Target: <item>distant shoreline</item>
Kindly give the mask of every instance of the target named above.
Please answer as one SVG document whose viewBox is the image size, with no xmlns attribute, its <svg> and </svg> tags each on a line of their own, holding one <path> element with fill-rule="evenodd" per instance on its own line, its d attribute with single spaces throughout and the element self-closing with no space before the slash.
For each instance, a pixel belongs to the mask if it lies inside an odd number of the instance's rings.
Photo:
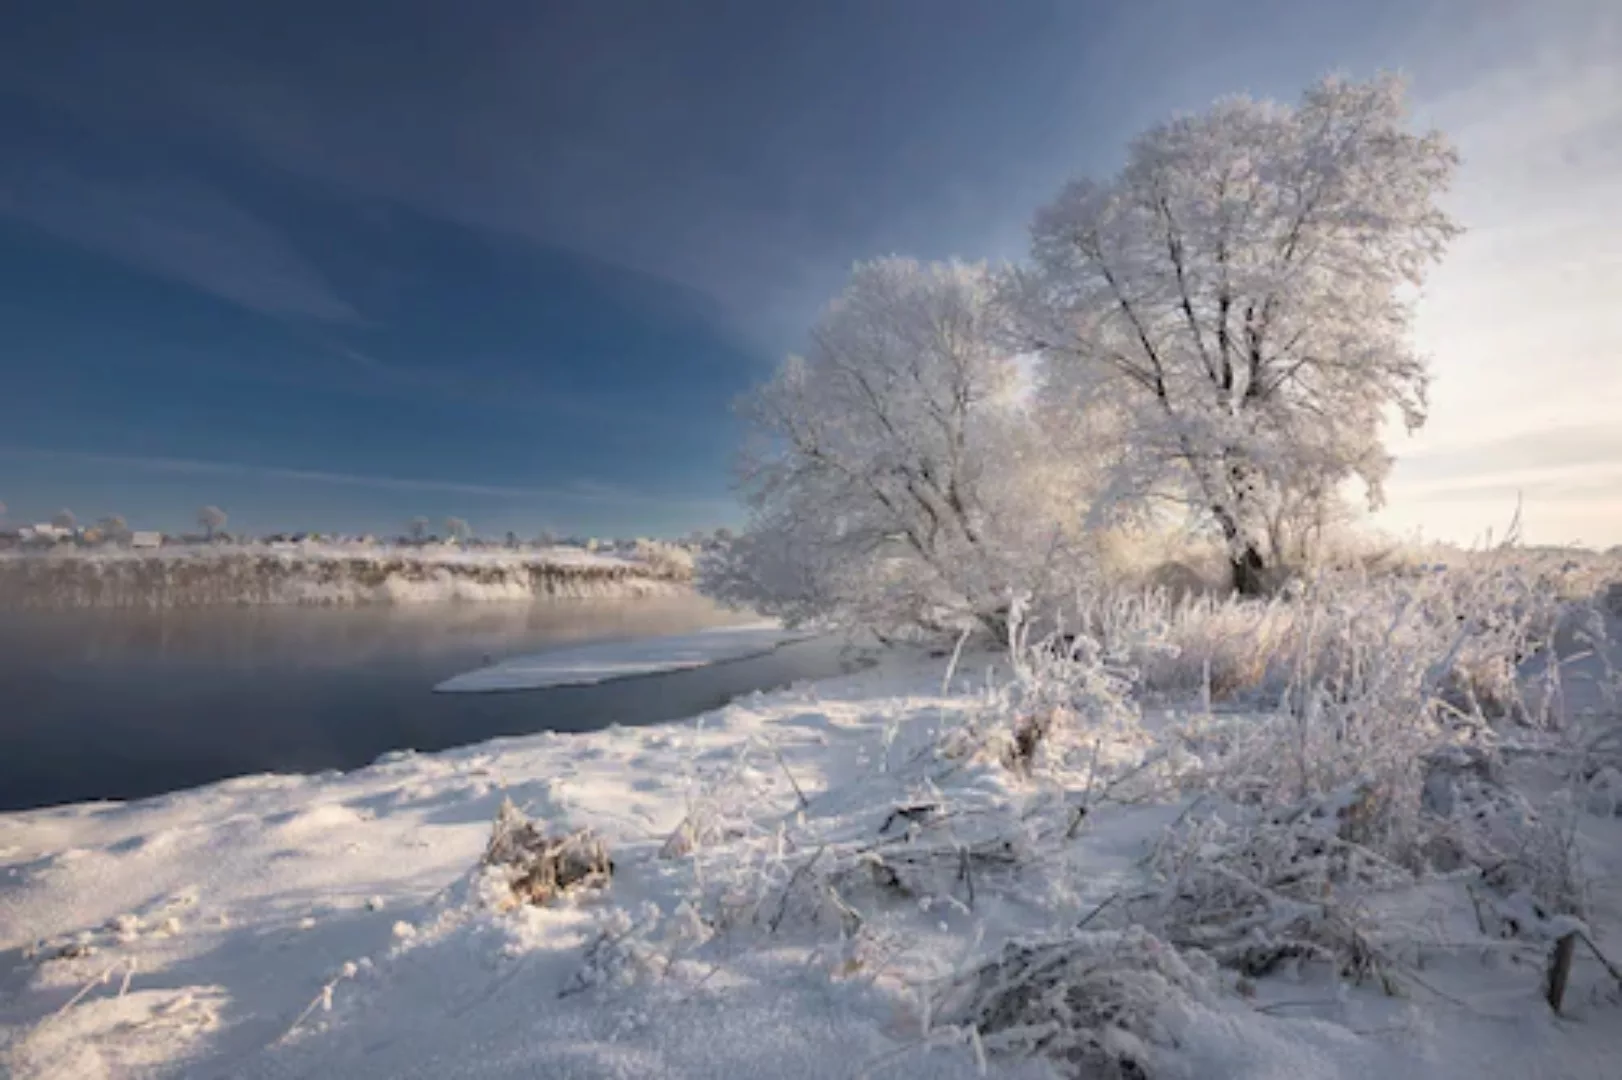
<svg viewBox="0 0 1622 1080">
<path fill-rule="evenodd" d="M 168 547 L 156 550 L 111 549 L 0 553 L 0 609 L 141 608 L 149 609 L 271 605 L 370 606 L 444 602 L 511 602 L 558 597 L 607 597 L 663 594 L 688 589 L 692 575 L 682 567 L 600 555 L 566 547 L 533 551 L 471 551 L 437 548 L 303 546 L 290 548 L 257 545 Z"/>
</svg>

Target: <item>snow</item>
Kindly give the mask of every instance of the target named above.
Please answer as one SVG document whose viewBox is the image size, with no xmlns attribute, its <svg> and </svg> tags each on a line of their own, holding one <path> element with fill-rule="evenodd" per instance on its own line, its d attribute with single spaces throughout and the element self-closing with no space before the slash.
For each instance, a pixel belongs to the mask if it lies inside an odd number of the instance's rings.
<svg viewBox="0 0 1622 1080">
<path fill-rule="evenodd" d="M 689 634 L 647 638 L 630 641 L 601 642 L 518 657 L 453 677 L 435 686 L 437 692 L 483 692 L 591 685 L 611 680 L 691 669 L 764 655 L 785 644 L 808 638 L 806 633 L 784 630 L 778 622 L 766 621 L 736 626 L 716 627 Z"/>
<path fill-rule="evenodd" d="M 1031 848 L 1054 794 L 975 762 L 924 774 L 917 765 L 973 707 L 993 659 L 965 656 L 954 685 L 942 688 L 944 659 L 892 654 L 878 668 L 747 698 L 680 725 L 504 739 L 431 756 L 399 751 L 350 774 L 248 777 L 139 802 L 87 804 L 0 815 L 0 1073 L 23 1080 L 184 1076 L 397 1078 L 872 1077 L 966 1078 L 981 1075 L 973 1037 L 937 1021 L 926 1038 L 921 989 L 998 953 L 1004 941 L 1075 924 L 1146 881 L 1145 854 L 1191 801 L 1099 802 L 1074 837 L 1026 867 L 976 869 L 971 894 L 946 866 L 942 892 L 890 904 L 862 874 L 836 879 L 863 922 L 849 937 L 817 921 L 825 898 L 795 884 L 889 829 L 942 829 L 965 851 L 1016 822 L 1016 844 Z M 1166 996 L 1158 1075 L 1192 1078 L 1615 1077 L 1622 1031 L 1602 970 L 1581 956 L 1562 1019 L 1540 1001 L 1541 967 L 1504 942 L 1449 947 L 1473 935 L 1474 919 L 1462 884 L 1441 878 L 1388 896 L 1385 917 L 1396 925 L 1432 927 L 1437 943 L 1413 970 L 1425 982 L 1394 998 L 1311 969 Z M 475 871 L 503 798 L 551 830 L 591 829 L 608 842 L 616 865 L 611 887 L 544 908 L 494 905 L 491 880 Z M 1592 815 L 1580 819 L 1598 882 L 1589 925 L 1614 956 L 1622 921 L 1622 818 Z M 952 808 L 951 821 L 893 826 L 897 808 L 933 800 Z M 1052 1077 L 1048 1064 L 990 1054 L 987 1069 L 998 1077 Z M 670 837 L 732 836 L 673 858 Z"/>
</svg>

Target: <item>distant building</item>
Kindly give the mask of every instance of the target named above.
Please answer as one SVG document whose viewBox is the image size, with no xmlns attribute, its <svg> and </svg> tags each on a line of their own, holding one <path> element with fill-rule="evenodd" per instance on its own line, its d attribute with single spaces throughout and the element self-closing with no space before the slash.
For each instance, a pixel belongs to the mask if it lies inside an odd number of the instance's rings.
<svg viewBox="0 0 1622 1080">
<path fill-rule="evenodd" d="M 162 546 L 162 533 L 155 531 L 136 531 L 129 534 L 129 547 L 136 549 L 155 549 Z"/>
<path fill-rule="evenodd" d="M 49 543 L 53 544 L 71 539 L 75 534 L 74 530 L 47 523 L 40 523 L 29 526 L 23 526 L 19 531 L 23 543 Z"/>
</svg>

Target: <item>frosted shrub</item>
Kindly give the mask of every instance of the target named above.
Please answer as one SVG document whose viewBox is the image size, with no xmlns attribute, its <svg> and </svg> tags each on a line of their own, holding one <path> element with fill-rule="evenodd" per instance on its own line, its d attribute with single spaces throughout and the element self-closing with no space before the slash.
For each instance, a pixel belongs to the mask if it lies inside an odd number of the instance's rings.
<svg viewBox="0 0 1622 1080">
<path fill-rule="evenodd" d="M 1187 695 L 1208 691 L 1213 699 L 1225 701 L 1262 686 L 1291 615 L 1278 603 L 1178 594 L 1169 589 L 1133 590 L 1118 589 L 1098 592 L 1080 602 L 1080 622 L 1096 638 L 1105 654 L 1117 659 L 1133 672 L 1136 685 L 1147 694 Z"/>
<path fill-rule="evenodd" d="M 1408 650 L 1427 659 L 1427 692 L 1459 714 L 1528 719 L 1517 685 L 1517 664 L 1548 643 L 1563 617 L 1572 578 L 1536 569 L 1540 563 L 1511 548 L 1463 561 L 1460 568 L 1403 575 L 1371 575 L 1360 570 L 1324 571 L 1312 580 L 1294 583 L 1270 600 L 1177 595 L 1169 590 L 1099 589 L 1077 598 L 1074 620 L 1118 665 L 1133 672 L 1136 686 L 1148 695 L 1208 694 L 1213 701 L 1277 698 L 1289 685 L 1315 685 L 1338 697 L 1354 696 L 1368 677 L 1367 666 Z"/>
<path fill-rule="evenodd" d="M 1030 769 L 1042 761 L 1058 771 L 1070 771 L 1097 756 L 1100 746 L 1146 745 L 1136 704 L 1131 700 L 1131 671 L 1109 660 L 1099 642 L 1090 636 L 1059 633 L 1033 644 L 1022 610 L 1017 608 L 1009 636 L 1011 677 L 993 703 L 1011 722 L 1006 728 L 1000 751 L 1005 764 Z"/>
<path fill-rule="evenodd" d="M 1230 825 L 1215 816 L 1168 833 L 1153 853 L 1149 866 L 1160 882 L 1160 894 L 1148 902 L 1148 910 L 1136 912 L 1178 947 L 1204 950 L 1220 963 L 1253 976 L 1266 975 L 1285 962 L 1320 961 L 1333 965 L 1339 973 L 1359 979 L 1379 971 L 1379 953 L 1372 920 L 1361 904 L 1370 893 L 1411 881 L 1409 874 L 1343 835 L 1354 830 L 1365 796 L 1354 789 L 1339 799 L 1300 807 L 1284 815 L 1249 815 L 1245 824 Z"/>
<path fill-rule="evenodd" d="M 848 941 L 870 929 L 869 919 L 881 911 L 973 910 L 987 894 L 1018 895 L 1023 878 L 1040 874 L 1044 867 L 1033 831 L 995 783 L 958 788 L 949 796 L 925 784 L 915 785 L 917 800 L 884 798 L 856 813 L 812 817 L 734 842 L 718 858 L 700 862 L 717 927 L 736 933 L 777 934 L 809 929 Z"/>
<path fill-rule="evenodd" d="M 1155 1075 L 1159 1053 L 1177 1044 L 1175 1029 L 1188 1006 L 1213 998 L 1210 965 L 1197 956 L 1186 956 L 1138 926 L 1122 931 L 1079 932 L 1053 940 L 1011 942 L 998 957 L 951 986 L 936 1013 L 940 1021 L 970 1030 L 972 1040 L 987 1054 L 1047 1058 L 1067 1076 L 1119 1080 L 1137 1080 Z"/>
<path fill-rule="evenodd" d="M 561 998 L 584 993 L 607 995 L 616 990 L 669 977 L 687 977 L 697 982 L 686 954 L 703 945 L 713 935 L 710 927 L 685 900 L 667 914 L 657 904 L 646 902 L 633 911 L 617 907 L 604 911 L 598 921 L 597 930 L 582 952 L 579 966 L 558 993 Z"/>
<path fill-rule="evenodd" d="M 756 817 L 761 804 L 770 805 L 755 760 L 767 752 L 766 748 L 752 742 L 744 745 L 731 761 L 702 773 L 690 771 L 686 779 L 688 790 L 685 815 L 666 839 L 660 850 L 661 857 L 671 859 L 702 855 L 706 850 L 760 832 Z"/>
<path fill-rule="evenodd" d="M 947 731 L 938 750 L 945 758 L 993 762 L 1021 776 L 1056 785 L 1063 790 L 1080 791 L 1087 800 L 1126 777 L 1148 781 L 1156 742 L 1142 727 L 1140 710 L 1132 695 L 1134 672 L 1106 656 L 1102 644 L 1090 635 L 1056 632 L 1033 641 L 1022 605 L 1015 604 L 1008 639 L 1009 674 L 1005 680 L 989 687 L 962 725 Z"/>
<path fill-rule="evenodd" d="M 1501 936 L 1551 940 L 1570 929 L 1574 920 L 1584 919 L 1588 912 L 1588 880 L 1570 816 L 1546 813 L 1520 817 L 1497 844 L 1474 853 L 1479 865 L 1483 866 L 1483 881 L 1501 897 L 1495 907 Z"/>
<path fill-rule="evenodd" d="M 1482 699 L 1515 701 L 1513 652 L 1523 639 L 1510 631 L 1475 632 L 1486 617 L 1444 592 L 1396 581 L 1362 582 L 1329 579 L 1275 610 L 1278 643 L 1267 661 L 1273 703 L 1250 715 L 1199 715 L 1182 722 L 1176 734 L 1197 762 L 1184 781 L 1246 806 L 1283 809 L 1320 804 L 1355 790 L 1359 804 L 1353 831 L 1341 834 L 1405 865 L 1418 866 L 1435 824 L 1424 816 L 1423 791 L 1437 754 L 1460 740 L 1485 738 L 1485 720 L 1509 710 L 1488 707 Z M 1504 674 L 1508 687 L 1486 681 L 1485 672 Z M 1461 667 L 1461 657 L 1471 659 L 1475 679 Z"/>
<path fill-rule="evenodd" d="M 587 830 L 550 836 L 521 812 L 510 800 L 503 799 L 482 862 L 505 888 L 505 899 L 497 903 L 498 908 L 526 904 L 542 905 L 575 890 L 607 888 L 615 868 L 605 843 Z"/>
<path fill-rule="evenodd" d="M 1426 807 L 1435 818 L 1428 854 L 1446 870 L 1460 863 L 1477 867 L 1493 901 L 1494 925 L 1487 928 L 1501 936 L 1538 939 L 1555 936 L 1552 921 L 1564 917 L 1584 918 L 1588 908 L 1588 881 L 1576 835 L 1577 808 L 1561 797 L 1539 806 L 1506 782 L 1495 759 L 1473 748 L 1450 747 L 1430 760 L 1425 793 Z"/>
</svg>

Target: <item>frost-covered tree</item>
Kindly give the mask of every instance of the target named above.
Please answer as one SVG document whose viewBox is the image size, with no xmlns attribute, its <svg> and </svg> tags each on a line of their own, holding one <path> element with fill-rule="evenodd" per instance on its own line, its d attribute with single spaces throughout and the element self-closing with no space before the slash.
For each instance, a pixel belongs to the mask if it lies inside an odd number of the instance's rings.
<svg viewBox="0 0 1622 1080">
<path fill-rule="evenodd" d="M 212 541 L 218 532 L 224 528 L 227 523 L 228 515 L 217 506 L 209 505 L 198 510 L 197 523 L 203 528 L 208 539 Z"/>
<path fill-rule="evenodd" d="M 50 523 L 57 528 L 71 531 L 77 529 L 77 517 L 70 509 L 63 508 L 54 513 Z"/>
<path fill-rule="evenodd" d="M 1043 356 L 1046 385 L 1068 395 L 1103 396 L 1114 407 L 1120 443 L 1108 505 L 1141 507 L 1169 497 L 1196 512 L 1226 544 L 1240 590 L 1259 588 L 1275 548 L 1271 524 L 1356 480 L 1374 505 L 1391 462 L 1378 437 L 1384 416 L 1395 408 L 1411 429 L 1423 423 L 1427 367 L 1409 340 L 1411 305 L 1423 275 L 1459 230 L 1438 205 L 1457 161 L 1441 135 L 1407 130 L 1401 81 L 1382 77 L 1369 83 L 1323 80 L 1294 107 L 1240 98 L 1150 129 L 1132 144 L 1125 169 L 1108 182 L 1074 181 L 1034 219 L 1031 264 L 1014 275 L 1009 293 L 1022 343 Z"/>
<path fill-rule="evenodd" d="M 1080 521 L 1067 485 L 1048 482 L 1039 441 L 1020 397 L 991 278 L 983 266 L 884 258 L 856 266 L 844 291 L 823 313 L 804 356 L 790 357 L 771 380 L 744 399 L 739 408 L 753 430 L 740 464 L 749 520 L 742 534 L 705 558 L 700 584 L 715 596 L 798 622 L 827 617 L 885 632 L 943 632 L 973 624 L 999 633 L 1011 598 L 1058 568 L 1068 521 Z"/>
<path fill-rule="evenodd" d="M 417 516 L 411 519 L 409 523 L 409 535 L 413 541 L 420 543 L 425 539 L 430 522 L 426 517 Z"/>
<path fill-rule="evenodd" d="M 130 534 L 130 530 L 125 519 L 119 514 L 110 514 L 98 520 L 98 527 L 105 540 L 114 543 L 120 543 L 126 540 Z"/>
<path fill-rule="evenodd" d="M 449 537 L 459 543 L 465 543 L 472 535 L 471 528 L 466 520 L 456 517 L 448 517 L 445 523 L 446 532 Z"/>
</svg>

